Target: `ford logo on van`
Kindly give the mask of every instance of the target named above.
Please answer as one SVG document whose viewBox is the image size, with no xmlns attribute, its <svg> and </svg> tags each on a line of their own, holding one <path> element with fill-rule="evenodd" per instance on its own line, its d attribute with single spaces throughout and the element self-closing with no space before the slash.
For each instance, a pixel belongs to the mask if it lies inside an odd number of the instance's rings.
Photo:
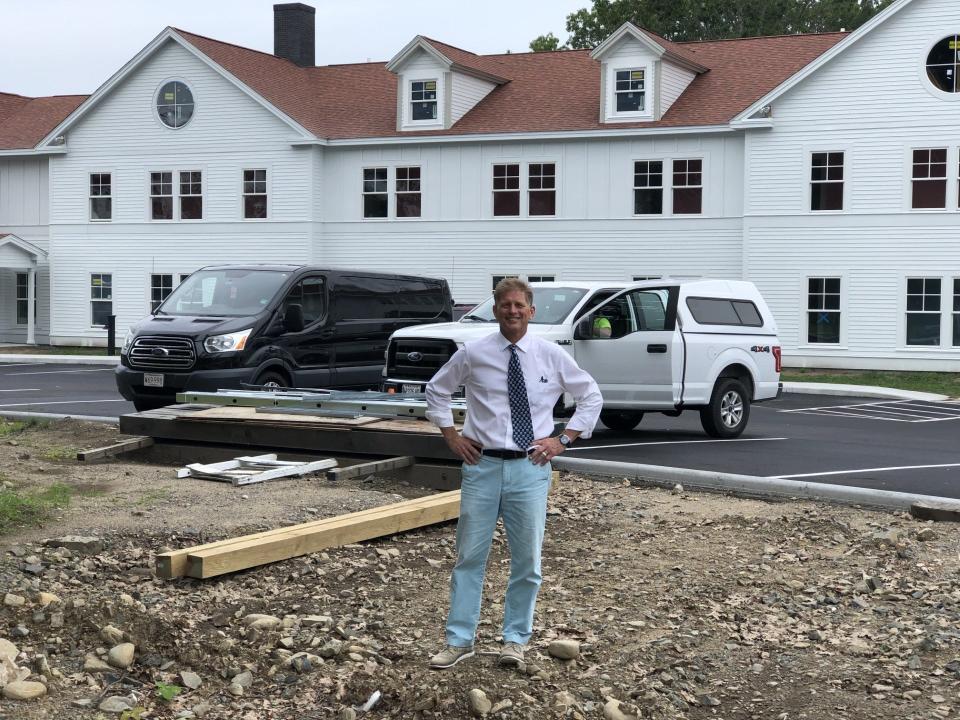
<svg viewBox="0 0 960 720">
<path fill-rule="evenodd" d="M 169 356 L 169 352 L 166 348 L 160 347 L 153 347 L 151 350 L 151 355 L 154 357 L 165 357 Z"/>
<path fill-rule="evenodd" d="M 421 361 L 423 357 L 422 353 L 417 351 L 407 353 L 407 360 L 411 362 L 417 363 Z"/>
</svg>

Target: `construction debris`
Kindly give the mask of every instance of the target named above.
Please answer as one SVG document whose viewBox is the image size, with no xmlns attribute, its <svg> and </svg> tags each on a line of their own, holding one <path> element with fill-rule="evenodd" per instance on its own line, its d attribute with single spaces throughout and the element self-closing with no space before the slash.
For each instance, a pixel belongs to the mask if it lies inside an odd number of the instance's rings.
<svg viewBox="0 0 960 720">
<path fill-rule="evenodd" d="M 135 437 L 111 445 L 95 449 L 77 452 L 77 460 L 82 462 L 103 459 L 110 457 L 114 457 L 125 453 L 152 446 L 154 443 L 153 437 Z"/>
<path fill-rule="evenodd" d="M 338 462 L 334 459 L 324 459 L 311 462 L 278 460 L 276 454 L 266 454 L 255 456 L 243 456 L 227 461 L 209 464 L 193 463 L 177 471 L 177 478 L 195 477 L 199 479 L 228 482 L 235 486 L 249 485 L 285 477 L 300 476 L 336 467 Z"/>
</svg>

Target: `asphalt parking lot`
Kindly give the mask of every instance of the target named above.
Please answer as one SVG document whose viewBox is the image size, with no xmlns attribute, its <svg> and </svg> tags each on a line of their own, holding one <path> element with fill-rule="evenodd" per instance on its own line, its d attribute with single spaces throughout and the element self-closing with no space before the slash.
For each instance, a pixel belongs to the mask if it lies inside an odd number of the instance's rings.
<svg viewBox="0 0 960 720">
<path fill-rule="evenodd" d="M 647 415 L 635 431 L 625 434 L 600 427 L 590 439 L 579 442 L 568 452 L 573 457 L 627 462 L 824 483 L 960 498 L 960 402 L 932 402 L 788 394 L 779 400 L 753 406 L 748 430 L 737 440 L 714 440 L 703 434 L 696 411 L 673 418 L 658 414 Z M 111 417 L 134 411 L 133 406 L 118 395 L 111 366 L 24 363 L 0 364 L 0 411 L 26 412 Z"/>
</svg>

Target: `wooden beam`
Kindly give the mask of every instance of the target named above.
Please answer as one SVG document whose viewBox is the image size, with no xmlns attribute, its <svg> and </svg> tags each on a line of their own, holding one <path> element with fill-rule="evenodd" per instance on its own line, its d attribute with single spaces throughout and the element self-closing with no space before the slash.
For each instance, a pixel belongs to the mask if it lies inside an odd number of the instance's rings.
<svg viewBox="0 0 960 720">
<path fill-rule="evenodd" d="M 387 459 L 328 470 L 326 474 L 328 480 L 341 480 L 374 474 L 411 466 L 415 463 L 415 458 L 411 456 L 402 456 Z"/>
<path fill-rule="evenodd" d="M 339 521 L 352 518 L 358 520 L 368 516 L 376 516 L 388 508 L 416 510 L 455 499 L 459 507 L 459 491 L 452 491 L 373 508 L 345 515 L 341 515 L 292 526 L 283 527 L 250 535 L 227 539 L 206 544 L 158 554 L 155 560 L 155 570 L 158 577 L 170 579 L 187 575 L 188 557 L 192 554 L 209 550 L 222 549 L 235 544 L 265 540 L 273 536 L 278 536 L 321 528 L 326 525 Z"/>
<path fill-rule="evenodd" d="M 418 506 L 411 507 L 408 503 L 384 506 L 377 512 L 356 517 L 356 514 L 337 517 L 323 525 L 305 528 L 295 526 L 282 533 L 255 539 L 239 538 L 237 542 L 218 548 L 191 551 L 188 555 L 187 576 L 203 579 L 283 560 L 344 544 L 367 540 L 453 519 L 459 516 L 460 490 L 432 497 Z"/>
<path fill-rule="evenodd" d="M 115 444 L 95 449 L 77 452 L 77 460 L 83 462 L 111 457 L 151 446 L 155 443 L 153 437 L 134 437 Z"/>
</svg>

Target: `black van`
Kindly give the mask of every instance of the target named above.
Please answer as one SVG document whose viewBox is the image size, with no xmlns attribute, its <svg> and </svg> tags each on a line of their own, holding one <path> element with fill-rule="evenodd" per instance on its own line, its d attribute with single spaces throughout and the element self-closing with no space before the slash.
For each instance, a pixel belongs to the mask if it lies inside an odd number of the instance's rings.
<svg viewBox="0 0 960 720">
<path fill-rule="evenodd" d="M 183 281 L 152 314 L 132 327 L 123 342 L 116 380 L 120 393 L 140 411 L 173 403 L 177 392 L 187 390 L 210 391 L 250 384 L 274 387 L 365 389 L 379 386 L 388 338 L 394 331 L 410 325 L 452 320 L 452 299 L 446 280 L 362 271 L 291 265 L 226 265 L 201 268 Z"/>
</svg>

